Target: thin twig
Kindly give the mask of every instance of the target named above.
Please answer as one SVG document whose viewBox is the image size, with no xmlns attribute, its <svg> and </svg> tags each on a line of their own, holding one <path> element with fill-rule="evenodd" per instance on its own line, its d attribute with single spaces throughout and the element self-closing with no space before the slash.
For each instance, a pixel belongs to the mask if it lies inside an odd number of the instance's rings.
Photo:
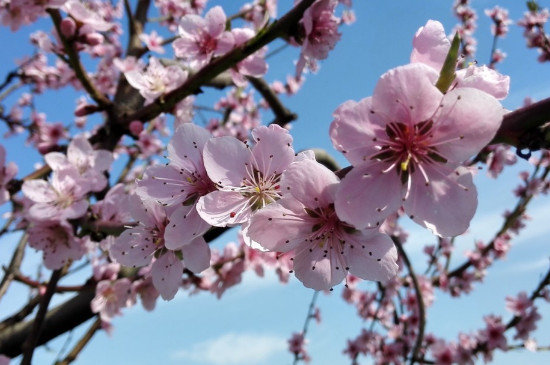
<svg viewBox="0 0 550 365">
<path fill-rule="evenodd" d="M 56 362 L 56 365 L 67 365 L 76 360 L 78 355 L 92 338 L 97 331 L 101 328 L 101 320 L 98 316 L 94 322 L 80 340 L 74 347 L 72 350 L 62 361 Z"/>
<path fill-rule="evenodd" d="M 309 325 L 311 321 L 315 316 L 314 314 L 315 306 L 316 301 L 319 293 L 319 291 L 315 291 L 313 295 L 309 305 L 307 314 L 302 331 L 302 335 L 305 341 L 305 339 L 306 335 L 309 328 Z M 293 365 L 295 365 L 302 359 L 299 355 L 299 353 L 295 353 L 295 357 L 293 363 Z"/>
<path fill-rule="evenodd" d="M 10 284 L 15 278 L 21 264 L 23 258 L 28 236 L 25 233 L 21 238 L 12 256 L 10 263 L 0 284 L 0 301 L 5 294 Z"/>
<path fill-rule="evenodd" d="M 393 236 L 392 235 L 392 239 L 395 245 L 409 272 L 413 285 L 418 306 L 418 323 L 418 333 L 412 355 L 410 359 L 410 365 L 414 364 L 420 352 L 423 343 L 426 320 L 425 313 L 425 306 L 421 289 L 417 278 L 412 265 L 401 243 L 397 237 Z"/>
<path fill-rule="evenodd" d="M 63 268 L 52 271 L 45 294 L 42 296 L 41 301 L 30 332 L 23 346 L 23 358 L 21 362 L 22 365 L 31 365 L 34 351 L 38 344 L 38 340 L 40 336 L 43 322 L 45 318 L 50 301 L 55 291 L 58 282 L 62 275 Z"/>
</svg>

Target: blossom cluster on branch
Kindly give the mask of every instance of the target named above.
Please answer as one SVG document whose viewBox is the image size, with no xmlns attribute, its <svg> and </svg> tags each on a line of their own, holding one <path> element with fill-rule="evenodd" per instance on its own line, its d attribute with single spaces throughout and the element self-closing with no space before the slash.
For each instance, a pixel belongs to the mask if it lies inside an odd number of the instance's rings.
<svg viewBox="0 0 550 365">
<path fill-rule="evenodd" d="M 36 53 L 20 61 L 0 87 L 0 119 L 6 126 L 6 138 L 23 135 L 44 159 L 37 169 L 20 179 L 11 152 L 0 144 L 0 204 L 12 206 L 0 235 L 18 231 L 22 236 L 0 283 L 0 300 L 15 280 L 31 289 L 31 299 L 20 311 L 0 322 L 0 364 L 22 353 L 22 363 L 30 364 L 35 348 L 55 336 L 43 328 L 56 327 L 49 301 L 58 292 L 76 292 L 75 301 L 65 303 L 76 312 L 72 328 L 94 316 L 96 321 L 62 363 L 71 363 L 97 330 L 111 331 L 113 318 L 139 301 L 147 311 L 154 310 L 158 299 L 172 300 L 181 289 L 191 294 L 208 291 L 221 298 L 228 289 L 240 283 L 247 269 L 262 277 L 271 268 L 283 284 L 293 275 L 308 288 L 329 292 L 342 283 L 342 300 L 357 309 L 357 316 L 371 326 L 349 341 L 343 352 L 356 364 L 360 356 L 372 356 L 377 363 L 473 364 L 479 357 L 491 362 L 495 350 L 518 346 L 538 350 L 533 334 L 541 317 L 537 300 L 550 301 L 550 270 L 534 287 L 504 299 L 511 320 L 490 313 L 483 317 L 485 327 L 450 340 L 426 331 L 427 309 L 434 303 L 436 290 L 455 298 L 470 293 L 494 262 L 505 257 L 528 218 L 525 210 L 533 198 L 549 193 L 550 100 L 533 103 L 511 113 L 500 104 L 510 91 L 510 77 L 495 70 L 505 55 L 495 47 L 512 23 L 506 10 L 497 6 L 484 12 L 492 21 L 493 46 L 488 66 L 475 61 L 477 16 L 469 1 L 456 1 L 453 8 L 461 23 L 449 37 L 440 22 L 431 19 L 413 35 L 410 63 L 390 69 L 380 76 L 371 96 L 344 102 L 335 109 L 329 131 L 331 143 L 351 164 L 342 170 L 318 150 L 295 151 L 290 122 L 299 117 L 282 104 L 280 95 L 294 96 L 343 38 L 341 27 L 355 22 L 350 0 L 298 0 L 279 18 L 277 0 L 252 0 L 230 15 L 219 5 L 207 7 L 207 0 L 149 0 L 113 2 L 68 0 L 0 0 L 1 23 L 16 32 L 46 16 L 54 26 L 50 34 L 38 30 L 30 38 Z M 486 163 L 490 177 L 497 178 L 506 166 L 518 162 L 510 148 L 543 152 L 530 160 L 534 170 L 520 174 L 521 183 L 515 191 L 517 205 L 503 216 L 503 224 L 487 242 L 478 239 L 459 265 L 451 269 L 456 237 L 468 231 L 479 202 L 474 179 L 478 163 Z M 72 87 L 79 93 L 71 125 L 49 121 L 46 114 L 36 109 L 36 100 L 49 91 Z M 529 47 L 539 49 L 539 62 L 550 61 L 548 38 L 543 30 L 549 13 L 530 0 L 528 11 L 520 23 Z M 432 233 L 437 244 L 424 246 L 427 269 L 421 274 L 407 255 L 407 233 L 399 224 L 406 217 Z M 270 57 L 287 47 L 296 51 L 296 60 L 285 81 L 266 82 Z M 294 332 L 288 343 L 296 362 L 312 360 L 306 348 L 309 321 L 320 317 L 315 294 L 302 332 Z M 22 272 L 23 252 L 27 246 L 38 252 L 51 278 L 44 280 Z M 238 241 L 216 250 L 208 244 L 222 233 L 238 226 Z M 201 105 L 201 96 L 209 87 L 228 90 L 213 106 Z M 69 286 L 58 283 L 83 267 L 90 269 L 83 285 Z M 360 280 L 376 281 L 365 291 Z M 274 117 L 272 124 L 262 123 L 268 114 Z M 155 23 L 156 29 L 146 32 L 145 25 Z M 284 44 L 278 49 L 269 49 L 275 41 Z M 3 107 L 8 97 L 14 100 L 10 108 Z M 84 308 L 73 304 L 86 297 Z M 34 319 L 22 322 L 37 308 Z M 514 329 L 513 340 L 505 332 Z"/>
</svg>

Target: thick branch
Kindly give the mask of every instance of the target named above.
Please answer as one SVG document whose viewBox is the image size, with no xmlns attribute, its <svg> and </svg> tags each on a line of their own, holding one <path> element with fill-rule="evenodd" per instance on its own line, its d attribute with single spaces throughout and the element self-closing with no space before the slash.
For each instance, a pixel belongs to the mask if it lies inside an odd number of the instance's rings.
<svg viewBox="0 0 550 365">
<path fill-rule="evenodd" d="M 550 97 L 542 100 L 525 107 L 520 108 L 505 115 L 501 126 L 491 144 L 496 143 L 505 143 L 520 148 L 531 148 L 532 146 L 526 145 L 526 136 L 529 136 L 533 133 L 540 135 L 540 131 L 539 127 L 550 121 Z M 534 151 L 538 148 L 532 148 Z"/>
<path fill-rule="evenodd" d="M 90 289 L 82 292 L 66 302 L 49 311 L 43 322 L 43 328 L 41 333 L 37 340 L 36 346 L 39 346 L 64 333 L 71 330 L 94 316 L 90 307 L 90 303 L 95 294 L 95 289 Z M 33 320 L 15 325 L 0 332 L 0 353 L 10 357 L 16 357 L 22 353 L 22 345 L 30 332 L 34 321 Z"/>
</svg>

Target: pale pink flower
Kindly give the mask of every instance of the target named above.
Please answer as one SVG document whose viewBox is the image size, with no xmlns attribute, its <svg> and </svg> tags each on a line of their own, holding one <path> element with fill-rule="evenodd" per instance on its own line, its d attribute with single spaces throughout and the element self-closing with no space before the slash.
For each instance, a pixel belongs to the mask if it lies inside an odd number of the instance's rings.
<svg viewBox="0 0 550 365">
<path fill-rule="evenodd" d="M 181 58 L 190 63 L 189 64 L 192 69 L 200 68 L 209 63 L 212 58 L 222 55 L 232 49 L 234 45 L 234 40 L 231 32 L 225 31 L 226 21 L 226 16 L 221 6 L 215 6 L 208 11 L 204 18 L 194 14 L 185 15 L 180 21 L 179 32 L 180 38 L 174 41 L 173 45 L 176 57 Z"/>
<path fill-rule="evenodd" d="M 135 226 L 124 231 L 110 248 L 111 257 L 122 265 L 132 267 L 148 266 L 152 261 L 151 274 L 154 286 L 165 300 L 171 300 L 175 295 L 181 284 L 184 264 L 178 255 L 183 256 L 187 269 L 198 273 L 210 266 L 210 248 L 202 236 L 197 237 L 191 241 L 182 245 L 179 241 L 179 237 L 165 236 L 166 227 L 173 224 L 167 217 L 165 208 L 151 199 L 142 201 L 138 196 L 134 195 L 130 197 L 130 210 L 136 222 Z M 167 247 L 179 247 L 177 252 Z"/>
<path fill-rule="evenodd" d="M 7 189 L 7 184 L 14 178 L 18 171 L 17 165 L 13 162 L 6 164 L 6 152 L 4 147 L 0 144 L 0 206 L 6 202 L 10 199 L 10 195 Z"/>
<path fill-rule="evenodd" d="M 446 342 L 443 340 L 437 340 L 430 348 L 435 364 L 440 365 L 450 365 L 455 363 L 454 359 L 457 350 L 455 342 Z"/>
<path fill-rule="evenodd" d="M 289 346 L 288 350 L 300 359 L 307 363 L 311 360 L 307 351 L 306 346 L 308 342 L 304 335 L 301 331 L 300 333 L 293 333 L 290 339 L 287 341 Z"/>
<path fill-rule="evenodd" d="M 150 103 L 159 97 L 175 89 L 183 83 L 187 77 L 187 72 L 182 70 L 179 66 L 172 66 L 164 67 L 156 57 L 151 57 L 146 71 L 131 70 L 124 73 L 125 76 L 128 82 L 132 87 L 136 88 L 145 99 L 147 103 Z"/>
<path fill-rule="evenodd" d="M 219 190 L 201 197 L 197 205 L 197 209 L 202 218 L 210 224 L 216 226 L 230 226 L 247 222 L 252 213 L 280 198 L 281 193 L 279 180 L 282 172 L 288 167 L 295 157 L 292 145 L 292 138 L 287 130 L 273 124 L 268 127 L 262 126 L 255 128 L 252 133 L 255 144 L 252 148 L 235 138 L 228 136 L 209 139 L 204 148 L 204 164 L 209 177 L 217 186 Z"/>
<path fill-rule="evenodd" d="M 131 214 L 128 208 L 128 194 L 126 194 L 124 184 L 119 183 L 109 189 L 109 190 L 105 195 L 103 199 L 95 203 L 91 208 L 92 212 L 97 223 L 119 225 L 127 223 L 131 220 Z"/>
<path fill-rule="evenodd" d="M 341 36 L 338 30 L 340 19 L 334 15 L 335 8 L 338 4 L 338 0 L 320 0 L 315 2 L 304 13 L 301 23 L 305 34 L 302 43 L 302 48 L 296 69 L 296 78 L 300 79 L 303 69 L 308 65 L 312 65 L 314 69 L 316 60 L 322 60 L 328 57 L 329 51 L 333 49 Z"/>
<path fill-rule="evenodd" d="M 336 211 L 341 219 L 359 228 L 380 226 L 384 219 L 402 207 L 410 218 L 443 237 L 453 236 L 463 233 L 468 227 L 477 205 L 477 195 L 470 171 L 461 166 L 462 162 L 475 155 L 492 140 L 501 123 L 504 109 L 494 97 L 477 89 L 469 88 L 459 88 L 443 94 L 434 86 L 439 74 L 432 68 L 419 62 L 390 70 L 380 78 L 373 95 L 358 102 L 350 101 L 343 104 L 335 111 L 330 133 L 333 144 L 355 166 L 341 182 L 336 198 Z"/>
<path fill-rule="evenodd" d="M 65 221 L 55 222 L 49 221 L 32 223 L 28 231 L 28 236 L 29 246 L 43 252 L 43 260 L 46 267 L 51 270 L 61 269 L 65 264 L 71 260 L 79 260 L 86 252 L 82 239 L 74 236 L 72 226 Z"/>
<path fill-rule="evenodd" d="M 505 165 L 512 165 L 516 163 L 517 159 L 516 155 L 512 152 L 510 146 L 501 144 L 494 145 L 488 146 L 489 154 L 486 161 L 488 168 L 487 174 L 493 178 L 497 178 L 503 170 Z"/>
<path fill-rule="evenodd" d="M 199 216 L 195 206 L 199 198 L 216 189 L 210 180 L 205 170 L 202 153 L 204 146 L 211 136 L 205 129 L 193 124 L 184 124 L 177 129 L 168 146 L 168 158 L 170 162 L 165 165 L 155 165 L 148 167 L 145 171 L 142 179 L 137 182 L 137 193 L 143 199 L 151 199 L 158 202 L 167 207 L 173 207 L 174 211 L 168 216 L 172 223 L 166 229 L 166 236 L 175 238 L 168 240 L 167 247 L 171 249 L 179 249 L 183 245 L 204 234 L 211 226 Z M 174 247 L 172 242 L 177 243 Z"/>
<path fill-rule="evenodd" d="M 41 180 L 28 180 L 23 183 L 22 190 L 26 197 L 34 202 L 27 213 L 29 218 L 40 221 L 60 221 L 82 217 L 88 208 L 88 202 L 85 195 L 91 190 L 89 184 L 84 180 L 80 176 L 75 168 L 66 168 L 62 170 L 53 171 L 49 181 Z"/>
<path fill-rule="evenodd" d="M 494 24 L 491 25 L 491 30 L 493 35 L 504 37 L 508 32 L 508 25 L 513 23 L 513 21 L 509 19 L 508 10 L 504 9 L 499 6 L 496 6 L 491 9 L 486 9 L 485 14 L 493 20 Z"/>
<path fill-rule="evenodd" d="M 140 297 L 142 305 L 147 311 L 151 311 L 155 309 L 156 303 L 157 298 L 159 297 L 159 293 L 155 287 L 153 283 L 152 278 L 150 274 L 144 275 L 144 271 L 150 271 L 150 267 L 145 267 L 140 270 L 140 275 L 145 276 L 144 279 L 137 280 L 132 283 L 132 292 Z"/>
<path fill-rule="evenodd" d="M 122 278 L 115 281 L 105 280 L 98 282 L 96 288 L 96 294 L 90 303 L 91 309 L 93 313 L 98 313 L 103 321 L 110 322 L 114 316 L 122 314 L 121 309 L 129 306 L 131 298 L 131 288 L 132 284 L 128 278 Z"/>
<path fill-rule="evenodd" d="M 478 338 L 480 342 L 485 342 L 490 357 L 490 351 L 498 348 L 504 351 L 508 350 L 507 349 L 507 340 L 505 336 L 506 326 L 502 322 L 502 318 L 498 316 L 492 315 L 488 315 L 483 318 L 486 324 L 486 328 L 480 331 L 479 330 Z"/>
<path fill-rule="evenodd" d="M 534 303 L 528 297 L 526 291 L 521 291 L 516 298 L 510 296 L 506 297 L 506 309 L 512 313 L 517 316 L 525 316 L 526 312 Z"/>
<path fill-rule="evenodd" d="M 95 31 L 107 31 L 113 28 L 114 24 L 107 21 L 97 12 L 86 6 L 81 2 L 77 0 L 70 0 L 65 3 L 64 8 L 70 15 L 81 23 L 91 26 Z"/>
<path fill-rule="evenodd" d="M 47 164 L 55 171 L 73 167 L 78 171 L 79 175 L 88 182 L 91 190 L 95 192 L 103 190 L 107 185 L 108 181 L 104 173 L 109 169 L 114 158 L 112 152 L 105 150 L 95 150 L 84 136 L 80 135 L 73 138 L 68 147 L 66 155 L 59 152 L 50 152 L 44 156 Z"/>
<path fill-rule="evenodd" d="M 143 42 L 150 51 L 155 52 L 162 54 L 166 53 L 165 52 L 163 45 L 164 38 L 158 35 L 158 33 L 154 30 L 149 34 L 147 34 L 143 33 L 139 35 L 139 39 Z"/>
<path fill-rule="evenodd" d="M 397 252 L 389 236 L 380 233 L 376 230 L 366 230 L 360 231 L 339 220 L 334 210 L 334 192 L 339 180 L 330 170 L 313 160 L 303 160 L 292 164 L 283 174 L 280 182 L 281 190 L 286 193 L 280 200 L 265 207 L 252 216 L 248 230 L 249 237 L 267 250 L 279 252 L 293 252 L 296 277 L 308 287 L 318 290 L 327 290 L 344 280 L 348 273 L 364 279 L 385 282 L 397 273 Z"/>
</svg>

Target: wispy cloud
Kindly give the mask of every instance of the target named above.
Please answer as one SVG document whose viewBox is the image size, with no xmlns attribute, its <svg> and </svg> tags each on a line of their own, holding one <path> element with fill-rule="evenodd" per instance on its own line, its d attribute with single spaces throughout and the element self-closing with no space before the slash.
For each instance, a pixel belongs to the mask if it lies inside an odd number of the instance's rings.
<svg viewBox="0 0 550 365">
<path fill-rule="evenodd" d="M 172 355 L 173 360 L 185 360 L 203 364 L 220 365 L 246 365 L 263 364 L 273 355 L 279 352 L 286 350 L 287 346 L 286 339 L 278 336 L 272 335 L 245 333 L 227 333 L 217 338 L 194 344 L 191 348 L 175 351 Z"/>
</svg>

